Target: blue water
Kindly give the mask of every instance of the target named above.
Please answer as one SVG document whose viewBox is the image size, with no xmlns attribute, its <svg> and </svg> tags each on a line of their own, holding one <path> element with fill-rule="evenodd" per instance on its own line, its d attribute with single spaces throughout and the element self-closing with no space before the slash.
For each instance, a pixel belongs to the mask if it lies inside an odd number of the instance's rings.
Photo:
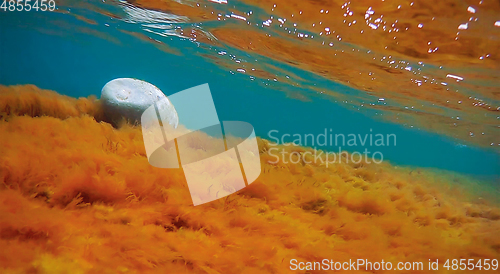
<svg viewBox="0 0 500 274">
<path fill-rule="evenodd" d="M 0 13 L 0 85 L 31 84 L 75 97 L 94 95 L 99 97 L 101 88 L 110 80 L 121 77 L 133 77 L 153 83 L 168 95 L 204 83 L 209 83 L 220 120 L 240 120 L 252 123 L 258 136 L 268 138 L 269 130 L 278 130 L 280 134 L 322 134 L 325 128 L 339 134 L 365 134 L 370 133 L 397 134 L 397 146 L 367 147 L 372 151 L 382 151 L 384 159 L 394 164 L 438 168 L 470 174 L 489 179 L 500 177 L 500 155 L 494 151 L 476 147 L 456 145 L 460 142 L 435 134 L 382 121 L 373 114 L 362 113 L 305 88 L 298 88 L 280 82 L 252 80 L 245 74 L 235 74 L 200 57 L 199 53 L 218 49 L 176 37 L 168 38 L 168 45 L 183 52 L 181 56 L 165 53 L 153 45 L 116 30 L 127 28 L 125 23 L 94 14 L 96 21 L 107 20 L 110 24 L 110 28 L 101 24 L 93 26 L 83 23 L 66 14 L 52 13 L 37 14 L 26 12 Z M 292 71 L 301 77 L 315 82 L 319 86 L 327 87 L 341 93 L 354 94 L 360 91 L 329 81 L 305 71 L 287 67 L 287 71 Z M 54 20 L 62 20 L 106 33 L 117 40 L 119 44 L 70 28 L 55 24 Z M 283 90 L 293 93 L 309 95 L 310 101 L 303 101 L 287 97 Z M 254 58 L 229 47 L 225 49 L 236 54 L 242 54 L 241 58 Z M 323 149 L 336 151 L 335 147 L 317 147 Z M 363 151 L 360 145 L 355 151 Z"/>
</svg>

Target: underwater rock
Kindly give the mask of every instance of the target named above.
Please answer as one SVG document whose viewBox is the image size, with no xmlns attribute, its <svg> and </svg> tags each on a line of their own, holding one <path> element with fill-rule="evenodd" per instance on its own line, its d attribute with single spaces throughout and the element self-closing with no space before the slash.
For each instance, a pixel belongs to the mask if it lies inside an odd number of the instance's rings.
<svg viewBox="0 0 500 274">
<path fill-rule="evenodd" d="M 101 94 L 101 101 L 105 120 L 116 126 L 122 119 L 126 119 L 131 123 L 140 123 L 142 113 L 150 106 L 156 103 L 160 113 L 165 113 L 168 121 L 173 127 L 177 127 L 179 122 L 178 115 L 174 107 L 162 91 L 155 86 L 147 82 L 130 78 L 119 78 L 108 82 L 103 88 Z"/>
</svg>

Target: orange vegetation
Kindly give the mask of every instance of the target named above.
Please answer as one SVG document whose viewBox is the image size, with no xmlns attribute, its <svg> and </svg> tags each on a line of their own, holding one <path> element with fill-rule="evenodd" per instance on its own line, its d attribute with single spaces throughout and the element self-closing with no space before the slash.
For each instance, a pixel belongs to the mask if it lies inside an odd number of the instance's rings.
<svg viewBox="0 0 500 274">
<path fill-rule="evenodd" d="M 0 183 L 0 273 L 219 273 L 286 273 L 290 271 L 290 260 L 317 261 L 326 258 L 338 261 L 361 258 L 376 261 L 403 262 L 437 260 L 442 264 L 446 259 L 461 259 L 500 258 L 500 208 L 498 204 L 498 189 L 458 175 L 395 167 L 388 164 L 333 164 L 328 166 L 312 164 L 269 163 L 275 159 L 269 153 L 270 143 L 260 138 L 259 145 L 263 170 L 259 178 L 247 188 L 220 200 L 194 207 L 181 169 L 156 169 L 147 162 L 140 129 L 126 124 L 117 129 L 93 116 L 100 111 L 98 103 L 91 99 L 76 99 L 37 89 L 33 86 L 0 87 Z M 288 152 L 304 152 L 310 148 L 292 147 L 278 147 Z"/>
<path fill-rule="evenodd" d="M 0 85 L 0 118 L 10 116 L 16 116 L 27 115 L 32 117 L 41 116 L 48 116 L 56 118 L 65 119 L 70 117 L 79 116 L 86 114 L 100 120 L 102 119 L 102 114 L 98 100 L 93 96 L 86 98 L 80 98 L 78 99 L 62 95 L 50 90 L 42 90 L 33 85 L 14 86 L 8 87 Z"/>
</svg>

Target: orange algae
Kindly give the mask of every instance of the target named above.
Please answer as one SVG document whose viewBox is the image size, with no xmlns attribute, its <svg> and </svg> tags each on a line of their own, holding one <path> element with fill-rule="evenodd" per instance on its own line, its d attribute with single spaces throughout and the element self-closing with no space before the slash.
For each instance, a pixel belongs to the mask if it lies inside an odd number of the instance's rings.
<svg viewBox="0 0 500 274">
<path fill-rule="evenodd" d="M 0 117 L 15 115 L 17 116 L 26 115 L 34 117 L 41 116 L 47 116 L 64 119 L 70 117 L 80 116 L 86 114 L 96 118 L 97 121 L 102 119 L 102 113 L 97 99 L 93 96 L 86 98 L 81 98 L 77 99 L 59 94 L 53 91 L 41 89 L 33 85 L 13 86 L 7 87 L 0 84 Z"/>
<path fill-rule="evenodd" d="M 269 154 L 270 142 L 259 139 L 262 173 L 254 183 L 237 193 L 210 203 L 193 207 L 182 170 L 154 168 L 147 162 L 140 129 L 126 124 L 117 129 L 91 115 L 99 112 L 98 102 L 93 101 L 84 108 L 78 103 L 90 99 L 75 99 L 29 86 L 0 87 L 0 110 L 10 109 L 0 122 L 0 232 L 0 271 L 10 273 L 118 273 L 288 273 L 291 259 L 306 261 L 363 259 L 396 262 L 439 260 L 469 258 L 500 258 L 500 209 L 498 201 L 498 189 L 455 174 L 365 163 L 357 164 L 338 163 L 329 165 L 280 162 L 273 164 L 275 157 Z M 288 152 L 305 152 L 311 148 L 278 146 Z"/>
</svg>

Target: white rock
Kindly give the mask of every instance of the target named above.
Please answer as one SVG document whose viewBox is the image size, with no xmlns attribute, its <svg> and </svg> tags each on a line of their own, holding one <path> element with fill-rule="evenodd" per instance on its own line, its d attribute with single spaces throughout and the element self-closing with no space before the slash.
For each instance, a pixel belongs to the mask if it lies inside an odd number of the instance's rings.
<svg viewBox="0 0 500 274">
<path fill-rule="evenodd" d="M 103 88 L 101 94 L 101 101 L 106 121 L 111 123 L 116 126 L 124 118 L 133 123 L 140 123 L 142 114 L 145 110 L 156 102 L 159 112 L 165 115 L 169 124 L 176 128 L 179 122 L 178 115 L 174 107 L 162 91 L 155 86 L 147 82 L 130 78 L 118 78 L 107 83 Z"/>
</svg>

